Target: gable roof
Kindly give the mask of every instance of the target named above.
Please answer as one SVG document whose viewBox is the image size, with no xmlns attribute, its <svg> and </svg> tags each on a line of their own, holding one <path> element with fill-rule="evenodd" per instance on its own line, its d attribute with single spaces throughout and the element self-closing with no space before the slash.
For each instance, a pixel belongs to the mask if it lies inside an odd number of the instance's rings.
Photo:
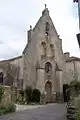
<svg viewBox="0 0 80 120">
<path fill-rule="evenodd" d="M 68 61 L 67 59 L 66 62 L 78 61 L 80 61 L 80 58 L 72 56 L 73 57 L 69 57 Z"/>
<path fill-rule="evenodd" d="M 22 54 L 21 56 L 19 56 L 6 60 L 4 60 L 0 61 L 0 63 L 13 61 L 18 59 L 22 58 Z"/>
<path fill-rule="evenodd" d="M 49 17 L 49 12 L 48 8 L 46 8 L 42 11 L 42 15 L 39 19 L 35 25 L 33 29 L 31 29 L 35 34 L 36 29 L 38 28 L 40 24 L 39 24 L 41 20 L 42 22 L 43 18 L 43 17 L 47 16 L 50 22 L 54 29 L 54 31 L 58 38 L 59 38 L 59 36 L 56 29 L 50 16 Z M 25 53 L 31 41 L 29 42 L 28 42 L 23 51 L 22 54 L 26 54 Z"/>
</svg>

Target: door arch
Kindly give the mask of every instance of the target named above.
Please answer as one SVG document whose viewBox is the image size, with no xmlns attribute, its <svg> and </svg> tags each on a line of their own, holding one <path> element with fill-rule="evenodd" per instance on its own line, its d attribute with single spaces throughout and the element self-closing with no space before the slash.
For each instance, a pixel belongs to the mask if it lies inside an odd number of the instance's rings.
<svg viewBox="0 0 80 120">
<path fill-rule="evenodd" d="M 49 103 L 52 101 L 52 82 L 51 81 L 47 81 L 45 84 L 46 97 L 46 102 Z"/>
</svg>

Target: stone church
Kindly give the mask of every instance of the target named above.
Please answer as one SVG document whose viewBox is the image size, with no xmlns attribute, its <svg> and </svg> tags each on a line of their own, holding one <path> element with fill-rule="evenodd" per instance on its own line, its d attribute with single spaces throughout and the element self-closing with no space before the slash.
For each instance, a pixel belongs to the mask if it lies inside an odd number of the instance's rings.
<svg viewBox="0 0 80 120">
<path fill-rule="evenodd" d="M 7 77 L 7 72 L 5 71 L 8 71 L 7 64 L 15 65 L 15 66 L 19 67 L 18 78 L 17 80 L 15 75 L 15 81 L 18 82 L 17 88 L 21 88 L 25 89 L 27 86 L 31 86 L 40 90 L 41 94 L 45 96 L 47 102 L 54 102 L 63 98 L 66 100 L 66 89 L 70 83 L 71 81 L 75 79 L 75 75 L 77 78 L 77 80 L 80 80 L 80 58 L 74 57 L 70 57 L 70 56 L 69 52 L 63 53 L 62 46 L 62 39 L 60 39 L 58 34 L 52 21 L 51 17 L 49 16 L 49 12 L 48 8 L 45 8 L 43 12 L 42 10 L 42 15 L 33 29 L 32 30 L 32 26 L 30 26 L 30 30 L 28 32 L 28 42 L 24 50 L 23 51 L 22 55 L 12 59 L 6 60 L 0 62 L 0 82 L 3 82 L 3 84 L 9 84 L 5 82 L 7 78 L 9 82 L 9 80 Z M 5 69 L 4 70 L 4 65 L 7 68 Z"/>
</svg>

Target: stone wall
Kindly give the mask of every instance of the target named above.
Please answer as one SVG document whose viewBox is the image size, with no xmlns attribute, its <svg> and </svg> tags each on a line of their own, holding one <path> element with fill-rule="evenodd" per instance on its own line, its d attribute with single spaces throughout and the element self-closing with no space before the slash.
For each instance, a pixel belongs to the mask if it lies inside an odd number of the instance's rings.
<svg viewBox="0 0 80 120">
<path fill-rule="evenodd" d="M 3 86 L 4 92 L 4 94 L 0 104 L 3 105 L 9 104 L 11 101 L 11 87 L 9 86 Z"/>
<path fill-rule="evenodd" d="M 66 78 L 67 78 L 67 81 L 65 81 L 65 84 L 70 84 L 72 80 L 72 81 L 75 80 L 75 78 L 76 78 L 78 81 L 80 81 L 80 61 L 78 61 L 76 60 L 76 61 L 70 61 L 70 62 L 66 62 Z M 76 77 L 74 78 L 74 77 Z"/>
</svg>

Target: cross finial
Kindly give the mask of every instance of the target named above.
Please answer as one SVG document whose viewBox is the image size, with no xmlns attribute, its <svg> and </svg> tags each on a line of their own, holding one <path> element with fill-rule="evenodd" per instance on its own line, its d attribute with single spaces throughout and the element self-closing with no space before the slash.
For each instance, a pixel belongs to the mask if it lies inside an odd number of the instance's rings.
<svg viewBox="0 0 80 120">
<path fill-rule="evenodd" d="M 45 10 L 47 6 L 45 3 Z"/>
</svg>

